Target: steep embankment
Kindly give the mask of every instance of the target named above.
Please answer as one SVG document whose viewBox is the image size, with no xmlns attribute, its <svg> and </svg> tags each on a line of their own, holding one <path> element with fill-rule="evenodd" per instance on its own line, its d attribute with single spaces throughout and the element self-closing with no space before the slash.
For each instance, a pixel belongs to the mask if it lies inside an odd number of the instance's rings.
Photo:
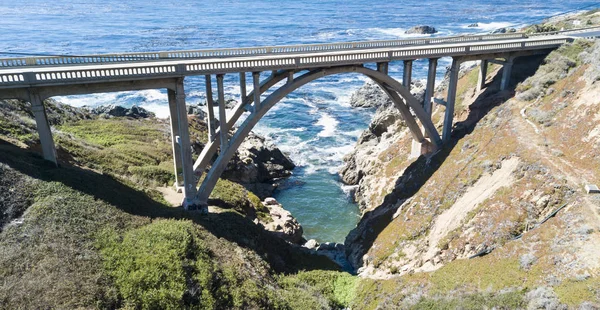
<svg viewBox="0 0 600 310">
<path fill-rule="evenodd" d="M 62 168 L 54 167 L 38 155 L 39 145 L 28 105 L 17 101 L 2 101 L 0 118 L 0 309 L 29 308 L 206 308 L 210 309 L 247 308 L 338 308 L 349 304 L 348 292 L 354 286 L 355 278 L 346 273 L 336 272 L 337 266 L 323 256 L 315 256 L 265 230 L 256 221 L 270 222 L 268 211 L 256 196 L 237 183 L 220 179 L 213 201 L 222 206 L 206 217 L 171 207 L 155 188 L 173 182 L 168 122 L 154 118 L 114 117 L 99 116 L 54 102 L 47 102 Z M 277 157 L 265 155 L 267 147 L 252 143 L 259 156 L 252 156 L 252 149 L 240 152 L 246 164 L 254 164 L 258 170 L 261 163 L 253 162 L 254 158 Z M 190 116 L 190 127 L 197 147 L 206 135 L 204 122 Z M 269 160 L 261 164 L 272 165 Z"/>
<path fill-rule="evenodd" d="M 560 306 L 598 305 L 600 301 L 600 249 L 597 245 L 600 240 L 600 197 L 586 194 L 582 186 L 589 183 L 600 183 L 600 113 L 600 83 L 599 43 L 578 40 L 555 51 L 542 60 L 542 65 L 537 69 L 535 57 L 517 60 L 511 85 L 517 90 L 499 91 L 500 66 L 490 65 L 486 88 L 480 91 L 475 90 L 478 71 L 464 68 L 459 82 L 454 132 L 450 146 L 437 153 L 414 160 L 408 159 L 412 139 L 400 123 L 367 142 L 362 138 L 354 155 L 349 156 L 345 176 L 358 185 L 356 197 L 365 211 L 359 225 L 346 239 L 346 248 L 350 260 L 364 278 L 358 290 L 359 308 L 436 307 L 444 304 L 447 308 L 502 305 L 509 308 L 536 307 L 554 308 Z M 433 118 L 440 130 L 444 108 L 436 106 Z M 584 21 L 599 18 L 598 13 L 574 17 Z M 372 127 L 363 136 L 372 136 Z M 446 96 L 441 88 L 436 96 Z"/>
</svg>

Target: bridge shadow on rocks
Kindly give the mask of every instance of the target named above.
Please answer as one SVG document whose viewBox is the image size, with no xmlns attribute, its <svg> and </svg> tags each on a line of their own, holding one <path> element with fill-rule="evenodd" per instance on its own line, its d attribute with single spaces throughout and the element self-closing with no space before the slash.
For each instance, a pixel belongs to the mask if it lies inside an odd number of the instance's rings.
<svg viewBox="0 0 600 310">
<path fill-rule="evenodd" d="M 339 270 L 338 266 L 325 257 L 313 255 L 297 246 L 290 245 L 281 239 L 267 232 L 239 213 L 229 211 L 204 215 L 169 206 L 152 199 L 152 195 L 160 195 L 156 192 L 139 190 L 127 185 L 111 176 L 64 163 L 58 168 L 52 163 L 45 160 L 37 153 L 23 149 L 0 138 L 0 163 L 7 165 L 13 169 L 33 178 L 49 182 L 59 182 L 75 190 L 103 201 L 131 215 L 148 217 L 152 219 L 168 218 L 173 219 L 190 220 L 199 225 L 218 238 L 222 238 L 235 243 L 254 252 L 263 258 L 275 272 L 295 273 L 301 270 L 312 270 L 316 269 L 333 270 Z"/>
<path fill-rule="evenodd" d="M 494 108 L 501 105 L 514 96 L 516 85 L 535 73 L 544 60 L 545 55 L 535 55 L 516 59 L 513 68 L 513 72 L 508 90 L 500 91 L 500 86 L 502 75 L 502 68 L 496 75 L 491 82 L 488 82 L 484 90 L 468 108 L 468 115 L 464 121 L 455 123 L 451 136 L 451 141 L 442 149 L 429 157 L 421 156 L 408 166 L 402 175 L 396 180 L 394 189 L 384 199 L 383 203 L 376 208 L 365 213 L 355 228 L 348 235 L 345 241 L 346 251 L 349 261 L 355 270 L 363 266 L 363 257 L 373 245 L 379 235 L 392 221 L 395 214 L 402 203 L 417 193 L 420 189 L 443 164 L 457 144 L 461 139 L 473 132 L 477 124 Z"/>
</svg>

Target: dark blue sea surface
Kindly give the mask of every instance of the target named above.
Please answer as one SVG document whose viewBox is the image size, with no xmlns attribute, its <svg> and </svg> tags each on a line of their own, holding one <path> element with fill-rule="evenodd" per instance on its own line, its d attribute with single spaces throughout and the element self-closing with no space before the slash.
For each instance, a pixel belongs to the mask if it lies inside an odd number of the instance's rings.
<svg viewBox="0 0 600 310">
<path fill-rule="evenodd" d="M 54 0 L 0 0 L 0 56 L 5 57 L 20 53 L 69 55 L 213 48 L 407 38 L 405 30 L 416 25 L 431 25 L 440 31 L 435 36 L 488 32 L 501 27 L 516 27 L 539 22 L 545 17 L 594 5 L 595 1 L 560 1 L 556 0 L 534 1 L 428 1 L 308 0 L 302 1 L 280 0 L 208 0 L 200 1 L 168 0 L 158 1 L 136 0 Z M 287 186 L 276 194 L 276 198 L 297 217 L 304 228 L 305 237 L 325 241 L 342 242 L 347 234 L 356 224 L 359 215 L 357 207 L 349 196 L 349 190 L 341 184 L 337 173 L 341 166 L 343 156 L 351 151 L 359 135 L 367 126 L 373 111 L 366 109 L 351 109 L 349 103 L 351 93 L 364 83 L 365 78 L 354 73 L 323 78 L 300 88 L 273 108 L 255 129 L 288 153 L 298 166 Z M 109 104 L 140 105 L 165 118 L 168 114 L 166 93 L 158 90 L 62 97 L 56 99 L 75 106 Z M 191 104 L 205 101 L 203 79 L 192 77 L 185 80 L 187 99 Z M 226 90 L 228 96 L 238 98 L 237 76 L 228 74 Z M 417 61 L 414 70 L 414 78 L 421 79 L 425 77 L 426 61 Z M 402 75 L 401 63 L 391 63 L 389 72 L 398 79 Z M 442 77 L 449 59 L 441 59 L 438 78 Z M 466 27 L 478 22 L 479 28 Z"/>
</svg>

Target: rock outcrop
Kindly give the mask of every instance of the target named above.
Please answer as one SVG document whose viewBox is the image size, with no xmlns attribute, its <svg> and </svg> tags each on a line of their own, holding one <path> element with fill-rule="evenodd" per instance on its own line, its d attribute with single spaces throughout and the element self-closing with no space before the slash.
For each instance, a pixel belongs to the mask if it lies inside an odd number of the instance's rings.
<svg viewBox="0 0 600 310">
<path fill-rule="evenodd" d="M 262 198 L 269 196 L 277 186 L 276 181 L 282 178 L 289 177 L 295 167 L 294 163 L 280 150 L 273 145 L 265 141 L 264 137 L 251 133 L 240 146 L 236 154 L 229 164 L 222 177 L 241 184 Z"/>
<path fill-rule="evenodd" d="M 492 31 L 491 33 L 494 34 L 513 33 L 517 31 L 516 30 L 515 28 L 508 27 L 504 27 Z"/>
<path fill-rule="evenodd" d="M 155 114 L 141 107 L 134 105 L 130 108 L 126 108 L 118 105 L 107 105 L 105 106 L 100 106 L 90 109 L 91 113 L 107 118 L 114 117 L 129 117 L 137 119 L 155 117 Z"/>
<path fill-rule="evenodd" d="M 438 32 L 435 28 L 430 26 L 425 25 L 421 25 L 419 26 L 415 26 L 404 32 L 407 34 L 434 34 Z"/>
<path fill-rule="evenodd" d="M 262 204 L 269 209 L 269 213 L 272 219 L 271 222 L 264 224 L 265 229 L 272 232 L 279 237 L 293 244 L 303 244 L 307 242 L 303 237 L 303 228 L 292 215 L 289 211 L 285 210 L 282 205 L 277 202 L 274 198 L 268 197 Z"/>
<path fill-rule="evenodd" d="M 399 137 L 398 133 L 402 132 L 406 127 L 403 119 L 400 113 L 387 96 L 377 85 L 371 82 L 368 82 L 351 96 L 351 104 L 354 103 L 353 106 L 359 106 L 378 107 L 367 130 L 362 133 L 358 140 L 355 148 L 353 152 L 344 157 L 345 164 L 340 173 L 343 182 L 349 185 L 358 185 L 365 176 L 371 176 L 376 169 L 378 158 L 371 154 L 376 154 L 387 148 L 396 141 Z M 359 186 L 354 197 L 363 211 L 369 204 L 369 192 L 368 187 L 363 186 Z M 422 101 L 425 89 L 425 85 L 419 81 L 414 81 L 411 86 L 411 93 L 415 96 L 417 100 Z"/>
</svg>

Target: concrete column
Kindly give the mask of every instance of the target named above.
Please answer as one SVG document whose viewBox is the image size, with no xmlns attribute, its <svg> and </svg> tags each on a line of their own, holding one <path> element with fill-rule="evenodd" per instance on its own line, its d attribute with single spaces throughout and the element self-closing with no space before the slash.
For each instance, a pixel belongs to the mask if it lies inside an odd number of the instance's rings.
<svg viewBox="0 0 600 310">
<path fill-rule="evenodd" d="M 379 62 L 381 63 L 377 63 L 377 71 L 381 72 L 387 75 L 389 71 L 389 63 L 387 62 Z"/>
<path fill-rule="evenodd" d="M 178 118 L 179 135 L 177 141 L 180 147 L 183 176 L 183 181 L 184 185 L 183 189 L 184 195 L 183 207 L 187 210 L 194 208 L 196 204 L 195 201 L 196 191 L 195 179 L 191 146 L 189 132 L 189 126 L 187 116 L 187 109 L 185 99 L 185 93 L 183 81 L 183 78 L 179 78 L 177 81 L 175 93 L 175 102 L 177 109 L 177 113 L 176 117 Z"/>
<path fill-rule="evenodd" d="M 183 179 L 183 171 L 181 150 L 180 146 L 178 142 L 179 132 L 179 121 L 176 98 L 176 94 L 174 90 L 168 89 L 168 96 L 170 116 L 171 134 L 173 154 L 174 165 L 175 179 L 175 185 L 178 189 L 178 191 L 184 186 Z"/>
<path fill-rule="evenodd" d="M 294 77 L 294 72 L 295 71 L 291 70 L 287 72 L 288 76 L 287 77 L 287 84 L 289 84 L 293 83 Z"/>
<path fill-rule="evenodd" d="M 406 60 L 404 61 L 403 80 L 403 84 L 410 92 L 411 87 L 412 71 L 412 67 L 413 61 L 411 60 Z"/>
<path fill-rule="evenodd" d="M 428 72 L 427 83 L 425 92 L 424 97 L 424 110 L 430 117 L 432 113 L 432 106 L 431 99 L 433 96 L 435 89 L 435 84 L 437 69 L 437 64 L 438 58 L 430 58 L 429 61 Z"/>
<path fill-rule="evenodd" d="M 42 149 L 43 157 L 47 160 L 52 162 L 56 165 L 58 165 L 57 161 L 57 157 L 56 150 L 51 131 L 50 125 L 47 118 L 43 101 L 36 90 L 30 90 L 29 94 L 32 111 L 34 115 Z"/>
<path fill-rule="evenodd" d="M 451 137 L 451 132 L 453 124 L 454 110 L 457 88 L 458 76 L 460 68 L 460 60 L 454 57 L 453 59 L 450 71 L 450 77 L 449 81 L 447 98 L 446 103 L 446 108 L 444 120 L 442 138 L 442 142 L 445 143 L 449 142 Z"/>
<path fill-rule="evenodd" d="M 216 130 L 214 114 L 214 108 L 213 95 L 212 90 L 211 75 L 206 75 L 205 77 L 207 105 L 208 129 L 208 141 L 215 141 L 215 134 Z"/>
<path fill-rule="evenodd" d="M 244 103 L 246 100 L 247 95 L 246 84 L 246 73 L 244 72 L 240 72 L 240 99 L 241 103 Z"/>
<path fill-rule="evenodd" d="M 513 57 L 508 57 L 510 58 L 507 58 L 505 64 L 504 62 L 503 73 L 501 83 L 500 90 L 507 90 L 510 85 L 510 81 L 514 59 Z"/>
<path fill-rule="evenodd" d="M 477 91 L 480 91 L 485 87 L 487 74 L 488 60 L 484 60 L 486 59 L 482 60 L 481 61 L 478 80 L 477 87 Z"/>
<path fill-rule="evenodd" d="M 260 94 L 260 72 L 253 72 L 252 74 L 253 78 L 254 98 L 254 104 L 255 110 L 259 110 L 260 108 L 261 103 Z"/>
<path fill-rule="evenodd" d="M 223 81 L 224 75 L 218 73 L 217 78 L 219 109 L 219 114 L 220 132 L 221 152 L 225 151 L 228 145 L 228 132 L 226 112 L 225 102 L 224 89 Z"/>
</svg>

